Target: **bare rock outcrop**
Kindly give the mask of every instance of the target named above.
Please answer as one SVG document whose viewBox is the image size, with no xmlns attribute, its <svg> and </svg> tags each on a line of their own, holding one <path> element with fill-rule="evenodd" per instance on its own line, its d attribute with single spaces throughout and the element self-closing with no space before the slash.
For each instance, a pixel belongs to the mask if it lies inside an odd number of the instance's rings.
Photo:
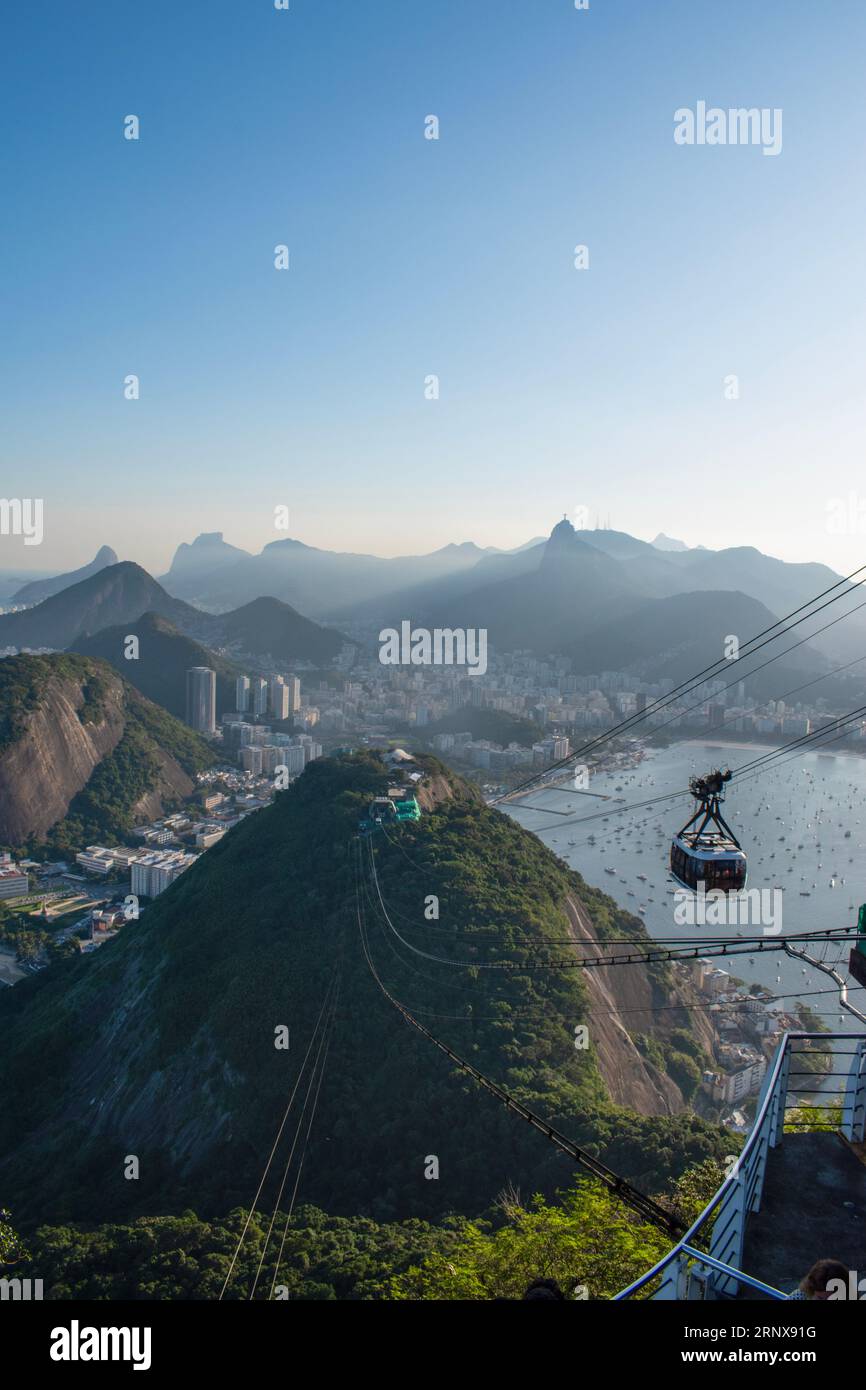
<svg viewBox="0 0 866 1390">
<path fill-rule="evenodd" d="M 31 834 L 41 838 L 66 812 L 71 800 L 86 784 L 98 764 L 112 752 L 122 736 L 125 725 L 123 685 L 119 679 L 107 680 L 100 718 L 95 722 L 83 722 L 78 714 L 85 702 L 84 686 L 80 678 L 49 676 L 37 705 L 28 714 L 25 732 L 0 753 L 0 842 L 15 845 L 24 843 Z"/>
<path fill-rule="evenodd" d="M 599 1068 L 613 1102 L 647 1115 L 669 1115 L 685 1111 L 688 1106 L 677 1084 L 640 1053 L 632 1037 L 639 1032 L 656 1034 L 660 1031 L 652 984 L 643 966 L 599 966 L 586 969 L 582 976 L 591 997 L 590 1035 Z M 591 918 L 576 896 L 568 896 L 565 907 L 572 933 L 583 954 L 595 958 L 611 953 L 611 949 L 592 944 L 597 936 Z M 684 1006 L 681 1015 L 675 1005 L 689 1002 L 679 996 L 682 986 L 678 984 L 676 997 L 670 997 L 665 1027 L 697 1027 L 704 1050 L 711 1051 L 712 1032 L 703 1016 L 692 1017 Z"/>
</svg>

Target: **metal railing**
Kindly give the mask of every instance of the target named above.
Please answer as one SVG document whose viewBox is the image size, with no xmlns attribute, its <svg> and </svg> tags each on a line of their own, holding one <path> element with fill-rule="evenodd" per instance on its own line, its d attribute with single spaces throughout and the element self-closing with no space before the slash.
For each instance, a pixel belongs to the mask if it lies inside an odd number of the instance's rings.
<svg viewBox="0 0 866 1390">
<path fill-rule="evenodd" d="M 755 1120 L 735 1165 L 711 1200 L 679 1242 L 655 1266 L 615 1296 L 615 1301 L 634 1298 L 656 1281 L 658 1286 L 644 1295 L 653 1299 L 679 1300 L 732 1298 L 743 1284 L 778 1300 L 788 1295 L 742 1272 L 742 1260 L 748 1216 L 760 1208 L 770 1150 L 781 1144 L 788 1112 L 804 1108 L 822 1110 L 833 1117 L 823 1128 L 836 1131 L 852 1142 L 862 1142 L 866 1136 L 866 1036 L 861 1033 L 825 1033 L 791 1032 L 784 1035 L 765 1078 L 759 1098 Z M 811 1056 L 828 1051 L 833 1060 L 830 1070 L 792 1071 L 791 1062 L 807 1053 Z M 815 1078 L 814 1086 L 802 1088 L 790 1082 L 803 1076 Z M 802 1096 L 821 1096 L 819 1104 L 803 1103 Z M 840 1082 L 836 1090 L 826 1090 L 828 1078 Z M 823 1127 L 810 1120 L 808 1128 Z"/>
</svg>

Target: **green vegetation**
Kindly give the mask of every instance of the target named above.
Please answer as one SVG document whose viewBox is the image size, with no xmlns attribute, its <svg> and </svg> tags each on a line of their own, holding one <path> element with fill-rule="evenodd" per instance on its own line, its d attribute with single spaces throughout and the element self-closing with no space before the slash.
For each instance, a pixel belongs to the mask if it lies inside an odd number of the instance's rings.
<svg viewBox="0 0 866 1390">
<path fill-rule="evenodd" d="M 78 716 L 82 723 L 98 723 L 104 715 L 107 684 L 105 677 L 93 663 L 73 654 L 63 653 L 49 657 L 22 655 L 0 659 L 0 754 L 20 738 L 25 731 L 31 714 L 46 693 L 52 679 L 73 680 L 82 684 L 84 700 L 78 711 Z"/>
<path fill-rule="evenodd" d="M 433 758 L 422 758 L 441 800 L 422 790 L 423 819 L 358 841 L 355 831 L 372 797 L 385 791 L 390 775 L 376 756 L 366 753 L 315 762 L 272 806 L 243 822 L 147 908 L 141 920 L 89 958 L 63 963 L 0 994 L 0 1185 L 29 1227 L 49 1221 L 131 1220 L 158 1211 L 174 1215 L 193 1204 L 205 1216 L 230 1210 L 254 1191 L 329 982 L 339 967 L 341 987 L 328 1067 L 304 1171 L 302 1198 L 337 1216 L 363 1217 L 385 1225 L 411 1217 L 438 1222 L 451 1215 L 476 1216 L 511 1182 L 547 1199 L 573 1179 L 571 1163 L 413 1030 L 383 996 L 365 961 L 353 889 L 360 871 L 370 952 L 386 986 L 446 1043 L 613 1168 L 648 1191 L 665 1192 L 684 1170 L 729 1151 L 730 1136 L 689 1113 L 660 1118 L 632 1114 L 609 1103 L 593 1052 L 574 1049 L 574 1027 L 591 1019 L 583 971 L 537 967 L 569 955 L 565 897 L 579 894 L 599 935 L 648 940 L 641 924 L 588 885 L 509 818 L 489 808 Z M 381 889 L 400 941 L 379 913 L 366 858 L 373 847 Z M 139 1153 L 142 1178 L 126 1183 L 118 1154 Z M 91 1099 L 109 1090 L 113 1101 L 94 1127 Z M 291 1053 L 274 1049 L 274 1028 L 290 1025 Z M 425 1158 L 439 1157 L 440 1181 L 424 1181 Z M 438 897 L 439 916 L 428 921 L 424 903 Z M 484 968 L 506 958 L 514 969 Z"/>
<path fill-rule="evenodd" d="M 83 917 L 83 906 L 73 912 L 46 920 L 32 914 L 31 909 L 12 908 L 7 903 L 0 903 L 0 942 L 4 947 L 13 949 L 19 962 L 35 961 L 46 951 L 50 960 L 70 957 L 78 953 L 75 943 L 68 939 L 58 942 L 56 938 L 60 929 Z"/>
<path fill-rule="evenodd" d="M 794 1108 L 786 1112 L 784 1128 L 785 1132 L 798 1133 L 825 1132 L 829 1129 L 840 1130 L 843 1123 L 844 1107 L 841 1100 L 837 1102 L 824 1101 L 812 1106 L 806 1105 Z"/>
<path fill-rule="evenodd" d="M 0 1270 L 20 1262 L 27 1261 L 30 1257 L 28 1251 L 11 1225 L 11 1213 L 6 1210 L 0 1209 Z"/>
<path fill-rule="evenodd" d="M 171 759 L 190 777 L 218 762 L 218 754 L 202 738 L 157 705 L 142 697 L 130 684 L 121 681 L 106 662 L 74 653 L 58 653 L 47 656 L 24 656 L 0 659 L 0 754 L 24 735 L 33 712 L 46 702 L 50 713 L 51 684 L 77 687 L 81 694 L 76 716 L 83 725 L 101 725 L 110 711 L 124 720 L 121 740 L 96 766 L 88 782 L 70 801 L 66 815 L 41 839 L 31 838 L 25 846 L 11 846 L 37 858 L 53 855 L 68 857 L 84 845 L 98 841 L 115 845 L 127 838 L 135 819 L 133 807 L 145 794 L 158 789 L 164 801 L 173 799 L 165 773 L 166 759 Z"/>
<path fill-rule="evenodd" d="M 127 700 L 126 707 L 129 718 L 150 742 L 175 760 L 190 777 L 215 765 L 220 761 L 217 752 L 196 733 L 156 705 L 142 698 L 127 688 Z"/>
<path fill-rule="evenodd" d="M 674 1028 L 667 1037 L 663 1034 L 651 1036 L 643 1033 L 635 1035 L 633 1039 L 639 1052 L 655 1065 L 660 1071 L 671 1077 L 687 1101 L 693 1098 L 700 1084 L 703 1070 L 711 1064 L 700 1044 L 684 1029 Z"/>
<path fill-rule="evenodd" d="M 277 1297 L 298 1301 L 367 1300 L 465 1300 L 520 1299 L 533 1279 L 554 1278 L 568 1297 L 607 1299 L 636 1278 L 668 1251 L 671 1239 L 620 1204 L 594 1180 L 582 1179 L 550 1203 L 538 1194 L 525 1204 L 515 1191 L 504 1192 L 483 1218 L 447 1217 L 436 1224 L 416 1219 L 381 1224 L 363 1216 L 334 1217 L 311 1205 L 300 1206 L 290 1218 L 278 1211 L 271 1240 L 267 1242 L 270 1213 L 254 1212 L 225 1296 L 230 1300 L 247 1299 L 264 1252 L 256 1298 L 269 1298 L 272 1282 Z M 246 1209 L 235 1209 L 228 1217 L 205 1222 L 193 1212 L 88 1228 L 80 1225 L 41 1226 L 30 1239 L 33 1266 L 44 1280 L 46 1298 L 109 1300 L 214 1300 L 220 1295 L 247 1216 Z M 673 1192 L 671 1204 L 688 1224 L 702 1211 L 724 1178 L 722 1164 L 708 1160 L 683 1175 Z M 282 1259 L 274 1267 L 283 1236 Z"/>
<path fill-rule="evenodd" d="M 51 854 L 69 856 L 83 846 L 94 843 L 117 843 L 131 829 L 134 822 L 133 808 L 137 801 L 155 785 L 159 772 L 159 763 L 151 750 L 152 746 L 142 730 L 131 724 L 113 751 L 98 764 L 87 784 L 71 801 L 65 818 L 51 829 L 46 845 Z"/>
<path fill-rule="evenodd" d="M 671 1246 L 671 1239 L 655 1228 L 643 1224 L 601 1186 L 584 1180 L 556 1206 L 537 1196 L 525 1207 L 518 1199 L 506 1205 L 506 1222 L 493 1232 L 485 1222 L 471 1222 L 447 1249 L 433 1252 L 423 1264 L 391 1278 L 386 1287 L 388 1298 L 419 1300 L 461 1300 L 520 1299 L 534 1278 L 555 1279 L 568 1298 L 608 1299 L 657 1262 Z"/>
<path fill-rule="evenodd" d="M 47 1299 L 215 1300 L 220 1295 L 247 1213 L 237 1208 L 228 1218 L 207 1222 L 188 1211 L 176 1217 L 143 1218 L 133 1223 L 107 1225 L 92 1229 L 66 1225 L 40 1228 L 32 1238 L 33 1266 L 44 1280 Z M 439 1228 L 418 1220 L 382 1225 L 368 1219 L 333 1217 L 312 1206 L 301 1206 L 289 1221 L 279 1275 L 280 1295 L 297 1301 L 383 1298 L 386 1282 L 438 1249 L 448 1250 L 465 1223 L 456 1220 Z M 225 1297 L 231 1300 L 245 1299 L 252 1287 L 271 1216 L 254 1214 Z M 287 1218 L 279 1212 L 256 1297 L 266 1297 L 270 1291 L 274 1260 Z"/>
<path fill-rule="evenodd" d="M 235 709 L 236 697 L 235 681 L 241 670 L 234 663 L 181 633 L 168 619 L 156 613 L 145 613 L 137 621 L 103 629 L 92 635 L 78 638 L 74 645 L 77 651 L 87 656 L 103 659 L 145 696 L 179 719 L 185 719 L 186 695 L 186 672 L 192 667 L 204 665 L 214 670 L 216 677 L 216 714 Z M 126 641 L 131 634 L 139 638 L 139 656 L 137 660 L 125 659 Z"/>
<path fill-rule="evenodd" d="M 93 843 L 116 844 L 126 840 L 137 818 L 133 810 L 142 797 L 159 786 L 161 779 L 161 755 L 167 754 L 191 777 L 215 763 L 218 755 L 200 737 L 166 712 L 126 687 L 126 726 L 122 737 L 112 752 L 98 764 L 87 784 L 71 801 L 65 818 L 53 827 L 42 847 L 49 855 L 68 856 L 85 845 Z"/>
</svg>

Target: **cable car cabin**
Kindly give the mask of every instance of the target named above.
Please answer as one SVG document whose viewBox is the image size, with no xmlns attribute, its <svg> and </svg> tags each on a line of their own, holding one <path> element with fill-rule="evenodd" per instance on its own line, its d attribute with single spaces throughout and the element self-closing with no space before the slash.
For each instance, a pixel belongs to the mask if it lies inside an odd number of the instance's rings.
<svg viewBox="0 0 866 1390">
<path fill-rule="evenodd" d="M 866 987 L 866 903 L 859 908 L 858 925 L 858 931 L 860 938 L 850 954 L 849 965 L 850 973 L 860 986 Z"/>
<path fill-rule="evenodd" d="M 672 840 L 670 856 L 671 874 L 681 886 L 694 892 L 702 882 L 706 891 L 738 892 L 744 888 L 747 880 L 747 857 L 733 832 L 725 821 L 720 809 L 726 783 L 732 779 L 732 772 L 716 770 L 706 777 L 690 779 L 690 789 L 698 804 L 691 818 Z"/>
<path fill-rule="evenodd" d="M 747 857 L 735 841 L 723 835 L 704 835 L 698 842 L 697 837 L 678 835 L 672 840 L 670 860 L 672 876 L 685 888 L 695 892 L 699 883 L 703 882 L 706 892 L 714 891 L 735 892 L 744 888 L 747 880 Z"/>
</svg>

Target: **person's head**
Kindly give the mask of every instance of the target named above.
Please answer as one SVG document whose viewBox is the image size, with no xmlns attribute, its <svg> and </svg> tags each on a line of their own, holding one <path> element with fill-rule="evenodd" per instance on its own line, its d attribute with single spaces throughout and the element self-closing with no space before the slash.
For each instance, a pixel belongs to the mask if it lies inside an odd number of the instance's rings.
<svg viewBox="0 0 866 1390">
<path fill-rule="evenodd" d="M 808 1300 L 829 1300 L 828 1286 L 831 1282 L 841 1280 L 847 1291 L 849 1276 L 849 1272 L 846 1266 L 838 1261 L 830 1259 L 823 1259 L 816 1262 L 804 1277 L 799 1286 L 801 1291 Z"/>
<path fill-rule="evenodd" d="M 523 1299 L 565 1300 L 565 1295 L 555 1280 L 551 1279 L 535 1279 L 528 1287 L 524 1294 Z"/>
</svg>

